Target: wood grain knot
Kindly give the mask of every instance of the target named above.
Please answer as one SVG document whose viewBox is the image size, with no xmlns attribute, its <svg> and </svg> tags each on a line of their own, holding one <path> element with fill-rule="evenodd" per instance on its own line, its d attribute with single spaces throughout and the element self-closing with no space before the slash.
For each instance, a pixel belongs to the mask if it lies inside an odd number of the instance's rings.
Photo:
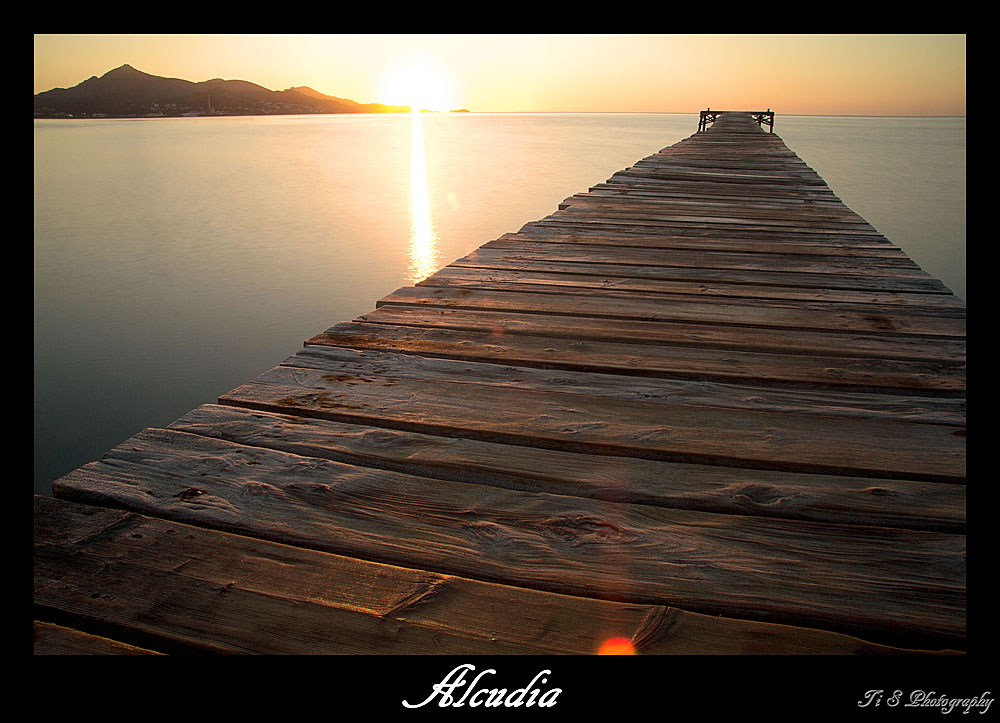
<svg viewBox="0 0 1000 723">
<path fill-rule="evenodd" d="M 867 494 L 868 493 L 875 496 L 898 496 L 898 492 L 889 489 L 878 487 L 871 487 L 866 490 Z"/>
<path fill-rule="evenodd" d="M 587 544 L 630 543 L 638 539 L 637 535 L 626 528 L 596 517 L 584 514 L 566 514 L 548 518 L 542 521 L 540 525 L 542 532 L 572 545 Z"/>
<path fill-rule="evenodd" d="M 509 532 L 500 525 L 490 522 L 480 521 L 463 525 L 463 528 L 478 540 L 494 545 L 504 545 L 512 542 L 512 538 Z"/>
<path fill-rule="evenodd" d="M 746 483 L 732 486 L 727 492 L 733 500 L 742 504 L 767 505 L 772 505 L 788 499 L 788 495 L 782 494 L 781 490 L 773 486 L 759 483 Z"/>
</svg>

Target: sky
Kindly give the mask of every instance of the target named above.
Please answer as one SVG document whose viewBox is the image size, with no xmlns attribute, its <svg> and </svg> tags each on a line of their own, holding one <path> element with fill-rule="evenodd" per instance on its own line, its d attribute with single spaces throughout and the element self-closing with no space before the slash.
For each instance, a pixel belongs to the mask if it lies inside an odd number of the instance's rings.
<svg viewBox="0 0 1000 723">
<path fill-rule="evenodd" d="M 362 102 L 411 105 L 438 110 L 463 108 L 477 112 L 695 112 L 707 108 L 723 110 L 774 110 L 777 114 L 965 116 L 966 110 L 966 35 L 750 35 L 619 35 L 591 34 L 471 35 L 34 35 L 34 92 L 71 86 L 125 64 L 154 75 L 200 81 L 216 78 L 247 80 L 273 90 L 305 85 L 326 94 Z"/>
</svg>

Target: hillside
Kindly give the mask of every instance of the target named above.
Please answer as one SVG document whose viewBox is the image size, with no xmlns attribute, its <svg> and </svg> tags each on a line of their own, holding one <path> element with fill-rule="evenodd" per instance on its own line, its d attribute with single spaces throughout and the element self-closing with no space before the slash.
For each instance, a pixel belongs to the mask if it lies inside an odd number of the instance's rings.
<svg viewBox="0 0 1000 723">
<path fill-rule="evenodd" d="M 296 87 L 281 91 L 273 91 L 248 81 L 215 79 L 199 82 L 150 75 L 125 64 L 108 72 L 100 77 L 94 76 L 70 88 L 57 88 L 34 95 L 34 118 L 87 117 L 134 117 L 202 115 L 263 115 L 278 114 L 407 112 L 410 108 L 371 103 L 363 104 L 352 100 L 325 95 L 307 87 Z"/>
</svg>

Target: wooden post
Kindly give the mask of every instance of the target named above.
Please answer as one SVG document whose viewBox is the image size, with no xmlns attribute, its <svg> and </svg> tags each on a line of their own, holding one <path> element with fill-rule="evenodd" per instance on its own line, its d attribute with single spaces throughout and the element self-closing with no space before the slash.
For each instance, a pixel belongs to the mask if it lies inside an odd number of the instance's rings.
<svg viewBox="0 0 1000 723">
<path fill-rule="evenodd" d="M 753 112 L 752 115 L 753 119 L 761 126 L 765 123 L 769 125 L 769 132 L 773 133 L 774 113 L 769 107 L 768 110 L 763 112 Z"/>
<path fill-rule="evenodd" d="M 717 111 L 713 112 L 710 108 L 700 112 L 698 132 L 702 132 L 706 130 L 709 123 L 714 123 L 720 113 Z"/>
</svg>

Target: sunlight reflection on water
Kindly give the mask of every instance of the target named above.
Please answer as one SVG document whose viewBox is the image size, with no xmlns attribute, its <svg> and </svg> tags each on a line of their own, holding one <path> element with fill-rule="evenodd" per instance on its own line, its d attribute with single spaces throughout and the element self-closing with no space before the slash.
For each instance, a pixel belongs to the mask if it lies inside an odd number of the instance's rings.
<svg viewBox="0 0 1000 723">
<path fill-rule="evenodd" d="M 417 283 L 433 273 L 443 265 L 437 237 L 431 219 L 431 213 L 427 181 L 426 158 L 421 112 L 415 110 L 411 114 L 411 175 L 411 227 L 408 266 L 408 280 Z"/>
</svg>

